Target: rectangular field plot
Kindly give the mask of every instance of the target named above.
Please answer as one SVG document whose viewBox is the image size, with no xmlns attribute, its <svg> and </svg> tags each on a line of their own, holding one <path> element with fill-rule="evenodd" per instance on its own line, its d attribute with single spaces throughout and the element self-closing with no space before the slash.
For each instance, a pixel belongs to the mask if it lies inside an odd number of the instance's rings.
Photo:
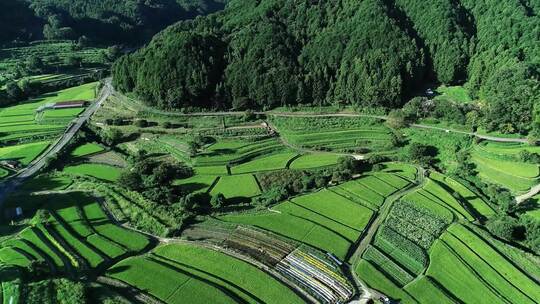
<svg viewBox="0 0 540 304">
<path fill-rule="evenodd" d="M 453 295 L 448 294 L 433 283 L 435 281 L 431 278 L 426 276 L 422 276 L 417 279 L 405 287 L 405 291 L 421 303 L 429 303 L 435 299 L 436 299 L 437 303 L 444 304 L 450 304 L 459 303 L 453 299 Z"/>
<path fill-rule="evenodd" d="M 366 186 L 356 181 L 350 181 L 335 187 L 343 190 L 347 193 L 358 198 L 362 201 L 366 202 L 366 203 L 376 207 L 380 207 L 384 201 L 384 197 L 372 190 Z"/>
<path fill-rule="evenodd" d="M 222 253 L 203 248 L 187 245 L 178 245 L 161 246 L 154 250 L 154 255 L 161 261 L 165 262 L 178 269 L 209 281 L 229 291 L 249 303 L 258 303 L 262 301 L 264 303 L 302 303 L 302 301 L 296 294 L 269 275 L 257 268 L 251 265 Z M 193 291 L 183 287 L 183 293 L 188 294 Z"/>
<path fill-rule="evenodd" d="M 297 204 L 309 210 L 357 230 L 362 231 L 369 221 L 372 215 L 372 211 L 360 205 L 342 197 L 328 190 L 322 190 L 318 192 L 294 198 L 292 201 Z"/>
<path fill-rule="evenodd" d="M 356 180 L 355 181 L 365 186 L 371 190 L 377 193 L 383 197 L 386 197 L 390 195 L 398 190 L 398 188 L 380 179 L 375 176 L 364 176 Z"/>
<path fill-rule="evenodd" d="M 74 149 L 71 153 L 71 155 L 77 157 L 81 157 L 97 153 L 104 151 L 103 147 L 97 144 L 91 143 L 88 143 L 81 145 Z"/>
<path fill-rule="evenodd" d="M 211 190 L 211 194 L 214 195 L 218 193 L 222 193 L 227 199 L 240 199 L 251 198 L 256 196 L 260 194 L 260 190 L 254 176 L 250 174 L 243 174 L 245 175 L 223 176 L 221 177 L 215 187 Z"/>
</svg>

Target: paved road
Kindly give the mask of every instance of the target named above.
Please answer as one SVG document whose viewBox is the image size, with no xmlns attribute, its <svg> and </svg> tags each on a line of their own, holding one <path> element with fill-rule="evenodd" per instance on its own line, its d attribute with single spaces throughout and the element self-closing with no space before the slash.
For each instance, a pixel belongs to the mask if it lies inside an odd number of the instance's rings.
<svg viewBox="0 0 540 304">
<path fill-rule="evenodd" d="M 64 148 L 86 122 L 101 106 L 106 99 L 112 94 L 113 90 L 111 83 L 111 79 L 106 79 L 103 87 L 94 103 L 93 103 L 77 118 L 69 125 L 63 135 L 53 144 L 48 147 L 39 157 L 32 161 L 29 165 L 7 181 L 0 185 L 0 209 L 7 194 L 13 191 L 25 180 L 37 173 L 46 166 L 48 158 L 56 154 Z"/>
</svg>

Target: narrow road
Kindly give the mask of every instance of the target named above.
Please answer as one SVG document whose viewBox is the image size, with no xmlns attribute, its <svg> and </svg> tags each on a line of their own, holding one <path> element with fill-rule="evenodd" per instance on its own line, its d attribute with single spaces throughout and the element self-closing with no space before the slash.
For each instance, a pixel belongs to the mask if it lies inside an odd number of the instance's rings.
<svg viewBox="0 0 540 304">
<path fill-rule="evenodd" d="M 516 197 L 516 203 L 519 204 L 520 204 L 535 196 L 540 193 L 540 183 L 539 185 L 533 186 L 528 192 L 523 194 Z"/>
<path fill-rule="evenodd" d="M 13 191 L 27 179 L 37 173 L 47 165 L 47 159 L 61 151 L 72 139 L 80 129 L 88 120 L 101 106 L 106 99 L 110 96 L 113 91 L 110 78 L 105 80 L 104 85 L 96 99 L 83 113 L 72 122 L 70 124 L 59 139 L 47 148 L 40 156 L 35 159 L 25 168 L 20 171 L 15 175 L 0 185 L 0 210 L 7 194 Z"/>
</svg>

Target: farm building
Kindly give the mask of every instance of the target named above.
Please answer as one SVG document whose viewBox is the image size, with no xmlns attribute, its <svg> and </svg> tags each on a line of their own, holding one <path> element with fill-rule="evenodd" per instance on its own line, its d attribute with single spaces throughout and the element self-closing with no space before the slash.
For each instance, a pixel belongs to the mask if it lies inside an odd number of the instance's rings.
<svg viewBox="0 0 540 304">
<path fill-rule="evenodd" d="M 87 101 L 81 100 L 77 101 L 69 101 L 59 102 L 55 103 L 52 107 L 52 109 L 59 109 L 76 108 L 85 107 L 87 103 Z"/>
</svg>

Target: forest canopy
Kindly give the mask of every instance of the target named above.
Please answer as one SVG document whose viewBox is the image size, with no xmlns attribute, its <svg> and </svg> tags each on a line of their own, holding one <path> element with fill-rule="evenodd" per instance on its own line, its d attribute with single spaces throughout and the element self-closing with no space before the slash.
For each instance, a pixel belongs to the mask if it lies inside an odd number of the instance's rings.
<svg viewBox="0 0 540 304">
<path fill-rule="evenodd" d="M 8 0 L 0 2 L 0 24 L 3 30 L 0 34 L 0 45 L 14 41 L 28 41 L 42 39 L 77 39 L 83 36 L 96 42 L 114 44 L 125 43 L 136 44 L 148 41 L 153 35 L 167 26 L 179 20 L 189 19 L 223 9 L 227 0 L 153 0 L 149 1 L 141 0 Z"/>
<path fill-rule="evenodd" d="M 540 47 L 540 18 L 536 17 L 540 8 L 531 1 L 505 0 L 437 0 L 431 1 L 383 0 L 231 0 L 224 11 L 173 25 L 157 35 L 146 48 L 122 58 L 113 68 L 115 86 L 125 92 L 134 92 L 151 105 L 166 109 L 197 107 L 230 108 L 237 104 L 249 104 L 254 108 L 270 108 L 278 106 L 300 104 L 342 104 L 363 107 L 397 108 L 405 103 L 427 83 L 464 84 L 481 103 L 481 111 L 488 129 L 526 133 L 538 125 L 538 101 L 540 97 L 539 79 Z"/>
</svg>

